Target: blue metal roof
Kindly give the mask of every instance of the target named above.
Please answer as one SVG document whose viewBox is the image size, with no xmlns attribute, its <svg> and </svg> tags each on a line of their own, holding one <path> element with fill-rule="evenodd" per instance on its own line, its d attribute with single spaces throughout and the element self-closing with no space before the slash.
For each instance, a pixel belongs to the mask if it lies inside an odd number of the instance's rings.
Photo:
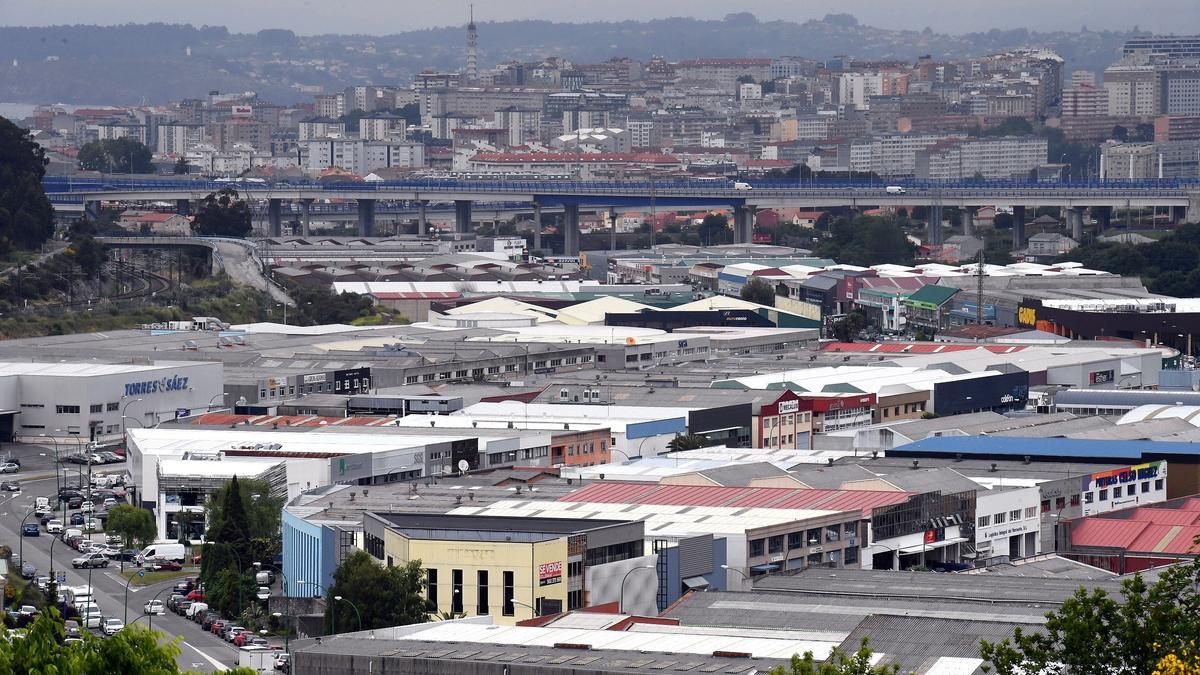
<svg viewBox="0 0 1200 675">
<path fill-rule="evenodd" d="M 952 455 L 959 454 L 977 457 L 995 456 L 999 457 L 1028 456 L 1039 459 L 1062 458 L 1129 460 L 1153 459 L 1174 456 L 1195 461 L 1200 457 L 1200 444 L 1136 440 L 1109 440 L 984 436 L 934 436 L 889 450 L 888 456 Z"/>
</svg>

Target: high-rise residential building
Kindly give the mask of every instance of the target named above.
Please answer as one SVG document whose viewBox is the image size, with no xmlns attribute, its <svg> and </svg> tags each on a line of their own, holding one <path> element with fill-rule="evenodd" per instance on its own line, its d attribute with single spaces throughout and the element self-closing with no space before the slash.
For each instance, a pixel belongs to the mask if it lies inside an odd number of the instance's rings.
<svg viewBox="0 0 1200 675">
<path fill-rule="evenodd" d="M 342 135 L 346 133 L 345 124 L 337 119 L 324 116 L 317 116 L 302 120 L 298 126 L 298 140 L 303 141 L 335 135 Z"/>
<path fill-rule="evenodd" d="M 1061 105 L 1061 113 L 1063 117 L 1085 117 L 1104 116 L 1109 115 L 1108 90 L 1085 84 L 1080 84 L 1064 90 Z"/>
<path fill-rule="evenodd" d="M 1200 36 L 1195 35 L 1191 36 L 1151 36 L 1137 37 L 1127 40 L 1123 47 L 1123 55 L 1128 56 L 1140 54 L 1154 54 L 1166 56 L 1173 59 L 1193 60 L 1200 59 Z"/>
<path fill-rule="evenodd" d="M 1200 115 L 1200 64 L 1173 64 L 1158 71 L 1158 85 L 1159 113 L 1170 115 Z"/>
<path fill-rule="evenodd" d="M 315 115 L 323 117 L 339 117 L 347 112 L 345 104 L 345 93 L 338 93 L 332 94 L 319 95 L 315 97 Z"/>
<path fill-rule="evenodd" d="M 494 123 L 499 128 L 507 130 L 507 146 L 516 148 L 541 139 L 542 111 L 538 108 L 514 106 L 507 106 L 496 111 L 494 117 Z"/>
<path fill-rule="evenodd" d="M 874 172 L 879 176 L 902 177 L 914 176 L 916 171 L 916 153 L 940 142 L 953 139 L 965 139 L 967 134 L 894 134 L 851 143 L 849 155 L 850 169 L 860 172 Z"/>
<path fill-rule="evenodd" d="M 1157 80 L 1156 69 L 1153 65 L 1147 64 L 1140 65 L 1127 62 L 1122 62 L 1109 67 L 1104 74 L 1104 87 L 1108 96 L 1108 114 L 1114 116 L 1149 116 L 1158 114 L 1159 104 L 1156 84 Z"/>
<path fill-rule="evenodd" d="M 869 105 L 869 99 L 874 96 L 879 96 L 883 94 L 883 77 L 877 73 L 844 73 L 838 77 L 838 103 L 842 105 L 853 105 L 859 109 L 867 109 Z"/>
<path fill-rule="evenodd" d="M 1156 143 L 1130 143 L 1108 142 L 1101 147 L 1101 177 L 1107 179 L 1150 179 L 1154 178 L 1179 179 L 1194 179 L 1200 176 L 1200 140 L 1160 142 Z"/>
<path fill-rule="evenodd" d="M 197 145 L 204 143 L 204 124 L 191 124 L 179 122 L 173 122 L 158 126 L 158 136 L 155 151 L 161 155 L 167 155 L 182 156 Z"/>
<path fill-rule="evenodd" d="M 339 167 L 356 175 L 365 176 L 375 170 L 391 167 L 420 167 L 424 165 L 424 144 L 403 141 L 368 141 L 357 138 L 318 138 L 301 142 L 307 161 L 306 168 L 310 171 L 319 171 L 333 167 Z"/>
<path fill-rule="evenodd" d="M 359 137 L 367 141 L 388 140 L 407 140 L 407 122 L 404 118 L 394 114 L 385 112 L 374 112 L 359 119 Z"/>
<path fill-rule="evenodd" d="M 1086 70 L 1074 70 L 1071 74 L 1071 87 L 1083 86 L 1096 87 L 1096 76 L 1095 72 Z"/>
<path fill-rule="evenodd" d="M 947 140 L 917 151 L 915 155 L 915 176 L 920 179 L 935 180 L 959 180 L 980 176 L 990 179 L 1002 179 L 1025 178 L 1034 169 L 1046 163 L 1049 142 L 1044 138 L 1034 136 L 1020 137 L 1009 137 Z"/>
<path fill-rule="evenodd" d="M 1159 142 L 1188 140 L 1200 140 L 1200 116 L 1173 116 L 1160 116 L 1154 120 L 1154 141 Z"/>
<path fill-rule="evenodd" d="M 231 117 L 217 122 L 210 122 L 206 127 L 206 132 L 211 144 L 221 151 L 231 150 L 236 143 L 246 145 L 256 150 L 264 150 L 270 147 L 272 128 L 269 124 L 246 117 Z"/>
<path fill-rule="evenodd" d="M 343 114 L 356 110 L 367 112 L 372 112 L 380 108 L 381 99 L 379 87 L 369 86 L 349 86 L 343 91 L 344 109 Z"/>
</svg>

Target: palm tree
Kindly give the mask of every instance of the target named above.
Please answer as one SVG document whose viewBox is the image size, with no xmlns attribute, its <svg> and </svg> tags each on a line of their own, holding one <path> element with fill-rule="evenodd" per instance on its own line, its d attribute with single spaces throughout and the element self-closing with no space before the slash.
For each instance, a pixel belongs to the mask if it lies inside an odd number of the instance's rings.
<svg viewBox="0 0 1200 675">
<path fill-rule="evenodd" d="M 700 434 L 689 434 L 683 435 L 676 435 L 667 445 L 667 449 L 672 452 L 677 452 L 698 449 L 704 447 L 708 442 L 707 436 Z"/>
</svg>

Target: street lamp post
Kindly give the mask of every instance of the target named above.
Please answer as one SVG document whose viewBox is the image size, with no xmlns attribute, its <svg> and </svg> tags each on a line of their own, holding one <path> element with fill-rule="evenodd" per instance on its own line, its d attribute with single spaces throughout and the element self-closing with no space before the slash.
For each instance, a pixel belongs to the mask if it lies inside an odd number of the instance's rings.
<svg viewBox="0 0 1200 675">
<path fill-rule="evenodd" d="M 224 398 L 228 396 L 227 392 L 222 392 L 213 396 L 208 403 L 207 408 L 210 412 L 213 407 L 213 404 L 215 400 L 219 398 L 224 402 Z"/>
<path fill-rule="evenodd" d="M 32 515 L 35 509 L 32 506 L 21 521 L 21 526 L 18 533 L 20 537 L 19 554 L 22 566 L 26 563 L 23 554 L 23 544 L 25 537 L 23 530 L 26 521 L 30 515 Z"/>
<path fill-rule="evenodd" d="M 310 585 L 315 586 L 319 595 L 323 596 L 325 592 L 320 584 L 316 582 L 312 582 L 301 579 L 297 581 L 297 585 Z M 331 634 L 336 634 L 336 610 L 331 613 Z M 317 597 L 316 595 L 311 597 Z"/>
<path fill-rule="evenodd" d="M 60 474 L 61 470 L 59 453 L 59 449 L 56 438 L 45 434 L 41 434 L 42 437 L 47 438 L 53 442 L 55 455 L 55 464 L 54 464 L 56 476 L 56 490 L 61 490 L 61 478 Z"/>
<path fill-rule="evenodd" d="M 654 569 L 654 565 L 639 565 L 628 570 L 622 579 L 619 592 L 618 609 L 618 613 L 623 613 L 623 598 L 626 582 L 630 575 L 636 571 L 642 569 Z"/>
<path fill-rule="evenodd" d="M 125 403 L 122 407 L 120 412 L 121 416 L 123 442 L 128 446 L 127 432 L 125 423 L 127 407 L 134 403 L 143 401 L 145 399 L 137 398 Z"/>
<path fill-rule="evenodd" d="M 362 626 L 361 615 L 358 609 L 354 603 L 340 595 L 334 596 L 334 601 L 340 601 L 345 602 L 353 608 L 355 612 L 358 624 L 358 631 L 362 631 Z M 333 615 L 336 616 L 336 610 Z"/>
<path fill-rule="evenodd" d="M 141 578 L 145 576 L 145 570 L 144 569 L 137 571 L 137 574 L 131 574 L 125 586 L 124 603 L 124 616 L 123 623 L 128 624 L 128 599 L 129 589 L 133 579 L 135 576 Z M 89 588 L 90 586 L 90 575 L 89 577 Z"/>
<path fill-rule="evenodd" d="M 290 603 L 290 596 L 288 592 L 289 583 L 285 574 L 282 569 L 272 565 L 268 565 L 257 561 L 252 563 L 256 568 L 261 569 L 263 568 L 272 569 L 278 572 L 281 578 L 282 582 L 281 588 L 285 599 L 285 615 L 278 612 L 272 614 L 282 619 L 291 620 Z M 290 626 L 285 625 L 285 651 L 290 653 L 289 644 Z M 268 600 L 268 610 L 269 608 L 269 598 Z"/>
</svg>

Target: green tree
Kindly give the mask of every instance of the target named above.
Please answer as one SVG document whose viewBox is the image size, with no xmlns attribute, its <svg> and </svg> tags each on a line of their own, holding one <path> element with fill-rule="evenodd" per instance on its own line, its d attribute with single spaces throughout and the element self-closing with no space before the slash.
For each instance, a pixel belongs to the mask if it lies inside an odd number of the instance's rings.
<svg viewBox="0 0 1200 675">
<path fill-rule="evenodd" d="M 866 325 L 866 318 L 859 312 L 855 311 L 851 311 L 831 325 L 831 333 L 836 340 L 843 342 L 852 342 L 857 335 Z"/>
<path fill-rule="evenodd" d="M 724 243 L 730 239 L 730 230 L 727 216 L 723 214 L 709 213 L 705 217 L 699 227 L 698 232 L 701 242 L 705 245 L 714 245 Z"/>
<path fill-rule="evenodd" d="M 1188 563 L 1176 565 L 1164 571 L 1152 586 L 1138 574 L 1122 583 L 1119 600 L 1101 589 L 1080 589 L 1058 609 L 1047 613 L 1044 631 L 1028 633 L 1017 627 L 1012 638 L 995 643 L 982 642 L 980 655 L 998 675 L 1026 673 L 1062 672 L 1074 675 L 1109 675 L 1113 673 L 1151 673 L 1159 660 L 1172 653 L 1181 653 L 1200 636 L 1200 557 Z"/>
<path fill-rule="evenodd" d="M 41 186 L 47 161 L 43 149 L 31 140 L 27 132 L 5 118 L 0 116 L 0 254 L 13 248 L 34 249 L 48 239 L 53 231 L 53 209 Z"/>
<path fill-rule="evenodd" d="M 793 655 L 788 667 L 779 666 L 771 670 L 769 675 L 895 675 L 900 669 L 899 664 L 893 664 L 877 666 L 872 665 L 873 655 L 868 645 L 868 639 L 864 637 L 859 649 L 853 654 L 848 654 L 835 647 L 827 660 L 821 663 L 816 662 L 811 651 L 802 656 Z"/>
<path fill-rule="evenodd" d="M 678 435 L 668 442 L 666 447 L 668 451 L 675 452 L 688 451 L 706 447 L 709 441 L 707 436 L 700 434 L 690 434 Z"/>
<path fill-rule="evenodd" d="M 180 673 L 176 658 L 180 652 L 178 645 L 181 637 L 166 642 L 161 634 L 139 626 L 130 626 L 111 637 L 100 639 L 85 630 L 82 643 L 64 643 L 65 631 L 57 610 L 49 609 L 31 624 L 25 639 L 0 639 L 0 672 L 15 675 L 108 675 L 112 673 L 124 673 L 130 675 L 175 675 Z M 253 675 L 253 671 L 247 668 L 236 668 L 225 672 L 237 675 Z"/>
<path fill-rule="evenodd" d="M 758 277 L 752 277 L 742 288 L 740 292 L 740 299 L 766 306 L 773 307 L 775 303 L 775 290 L 769 283 Z"/>
<path fill-rule="evenodd" d="M 208 585 L 208 603 L 229 615 L 237 614 L 252 595 L 254 569 L 252 563 L 271 560 L 281 549 L 280 534 L 280 515 L 283 504 L 281 499 L 271 496 L 269 484 L 260 480 L 240 480 L 236 476 L 212 494 L 206 505 L 207 532 L 201 567 L 200 579 Z"/>
<path fill-rule="evenodd" d="M 143 548 L 153 542 L 157 535 L 157 526 L 152 512 L 146 509 L 127 504 L 120 504 L 110 509 L 106 525 L 106 531 L 120 535 L 124 548 L 131 548 L 135 546 Z"/>
<path fill-rule="evenodd" d="M 199 235 L 244 238 L 252 232 L 252 215 L 248 205 L 234 188 L 227 187 L 205 197 L 192 225 L 193 232 Z"/>
<path fill-rule="evenodd" d="M 178 159 L 173 168 L 174 175 L 187 175 L 190 171 L 189 165 L 185 157 L 181 156 Z"/>
<path fill-rule="evenodd" d="M 915 255 L 915 247 L 908 239 L 898 220 L 874 216 L 861 216 L 852 221 L 842 218 L 835 219 L 829 227 L 829 236 L 821 240 L 813 249 L 816 255 L 833 259 L 840 263 L 867 266 L 884 263 L 911 264 Z"/>
<path fill-rule="evenodd" d="M 92 141 L 86 144 L 79 151 L 77 159 L 83 169 L 108 173 L 153 173 L 152 153 L 148 147 L 135 139 L 127 138 Z"/>
<path fill-rule="evenodd" d="M 362 630 L 414 624 L 427 621 L 430 613 L 437 610 L 425 597 L 425 576 L 420 560 L 413 560 L 399 566 L 385 567 L 364 551 L 356 550 L 334 571 L 333 582 L 327 590 L 325 619 L 327 632 L 331 632 L 335 624 L 341 632 L 358 629 L 360 614 Z M 341 596 L 343 601 L 334 601 L 335 596 Z"/>
<path fill-rule="evenodd" d="M 69 251 L 74 257 L 75 262 L 84 273 L 90 278 L 98 278 L 102 268 L 107 259 L 107 251 L 105 245 L 99 243 L 89 236 L 73 242 Z"/>
</svg>

